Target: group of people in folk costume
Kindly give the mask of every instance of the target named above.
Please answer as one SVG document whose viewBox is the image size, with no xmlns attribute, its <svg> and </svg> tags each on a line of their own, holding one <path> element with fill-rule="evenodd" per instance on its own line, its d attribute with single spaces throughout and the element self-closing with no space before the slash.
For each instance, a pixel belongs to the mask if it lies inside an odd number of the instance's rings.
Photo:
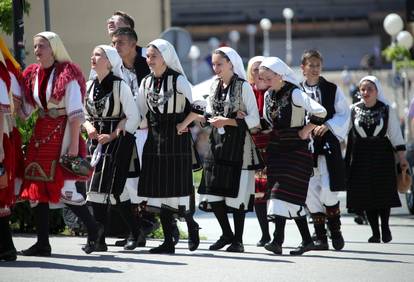
<svg viewBox="0 0 414 282">
<path fill-rule="evenodd" d="M 379 80 L 373 76 L 362 77 L 359 86 L 362 100 L 350 107 L 339 87 L 321 76 L 323 58 L 316 49 L 303 52 L 301 67 L 305 80 L 299 82 L 290 67 L 277 57 L 254 57 L 249 61 L 246 74 L 241 56 L 231 47 L 220 47 L 212 52 L 212 66 L 215 76 L 211 81 L 209 96 L 205 99 L 198 98 L 187 79 L 173 46 L 164 39 L 155 39 L 144 48 L 138 46 L 133 19 L 124 12 L 116 12 L 107 22 L 112 45 L 98 45 L 92 50 L 90 75 L 87 83 L 78 66 L 73 63 L 59 36 L 52 32 L 42 32 L 34 36 L 34 53 L 37 61 L 22 72 L 2 40 L 0 58 L 0 175 L 0 260 L 13 261 L 17 256 L 9 225 L 10 214 L 17 197 L 29 201 L 34 212 L 37 242 L 19 253 L 25 256 L 50 256 L 49 229 L 49 207 L 66 205 L 85 223 L 88 232 L 87 243 L 81 248 L 87 254 L 108 249 L 105 239 L 110 207 L 117 211 L 128 228 L 129 236 L 118 244 L 129 250 L 145 245 L 145 235 L 142 230 L 142 216 L 137 219 L 133 211 L 134 204 L 151 217 L 155 213 L 159 214 L 164 236 L 163 244 L 149 250 L 150 253 L 166 254 L 175 253 L 174 218 L 185 219 L 188 229 L 188 249 L 195 252 L 199 245 L 199 225 L 194 219 L 194 193 L 192 169 L 201 165 L 191 135 L 191 128 L 196 124 L 210 129 L 207 151 L 202 163 L 203 171 L 198 193 L 200 210 L 214 213 L 223 234 L 208 248 L 215 251 L 224 248 L 230 252 L 244 252 L 243 233 L 246 212 L 255 210 L 263 233 L 258 245 L 275 254 L 282 254 L 287 219 L 294 219 L 303 241 L 289 254 L 299 255 L 312 250 L 329 250 L 326 222 L 334 250 L 341 250 L 345 244 L 341 229 L 338 192 L 348 190 L 347 208 L 356 211 L 365 210 L 372 232 L 371 243 L 388 242 L 392 240 L 389 224 L 390 208 L 400 206 L 396 185 L 394 154 L 398 156 L 401 169 L 407 169 L 404 143 L 395 112 L 386 100 Z M 26 118 L 36 111 L 38 117 L 23 157 L 20 136 L 16 128 L 15 116 Z M 312 217 L 316 236 L 311 236 L 306 218 L 308 213 Z M 87 198 L 76 189 L 78 183 L 86 183 Z M 89 174 L 84 172 L 86 156 L 93 168 Z M 273 240 L 269 233 L 269 222 L 275 222 Z M 348 140 L 345 159 L 340 145 Z M 230 226 L 228 214 L 233 214 L 234 230 Z M 83 130 L 87 135 L 86 142 L 81 135 Z M 92 214 L 87 207 L 86 202 L 92 207 Z"/>
</svg>

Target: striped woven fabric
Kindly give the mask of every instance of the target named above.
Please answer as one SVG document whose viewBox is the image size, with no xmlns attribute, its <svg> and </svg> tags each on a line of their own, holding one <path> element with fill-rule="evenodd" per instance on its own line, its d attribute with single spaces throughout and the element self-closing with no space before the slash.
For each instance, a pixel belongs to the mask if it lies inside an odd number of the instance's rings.
<svg viewBox="0 0 414 282">
<path fill-rule="evenodd" d="M 299 205 L 304 205 L 306 200 L 309 180 L 312 172 L 313 162 L 312 155 L 308 148 L 308 141 L 300 139 L 297 134 L 299 128 L 292 128 L 283 130 L 274 131 L 267 150 L 267 159 L 268 163 L 267 172 L 268 182 L 267 186 L 270 191 L 270 198 L 283 200 L 287 202 Z"/>
</svg>

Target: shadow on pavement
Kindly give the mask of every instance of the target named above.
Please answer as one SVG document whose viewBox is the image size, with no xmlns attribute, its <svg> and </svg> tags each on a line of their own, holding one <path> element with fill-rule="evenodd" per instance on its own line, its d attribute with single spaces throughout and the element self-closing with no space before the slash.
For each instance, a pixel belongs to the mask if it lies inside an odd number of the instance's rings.
<svg viewBox="0 0 414 282">
<path fill-rule="evenodd" d="M 0 263 L 0 267 L 16 267 L 24 269 L 30 268 L 53 269 L 67 270 L 76 272 L 101 273 L 122 273 L 122 271 L 116 270 L 106 267 L 97 267 L 79 266 L 64 264 L 50 262 L 44 261 L 23 261 L 19 258 L 17 261 L 8 263 Z"/>
<path fill-rule="evenodd" d="M 160 265 L 174 265 L 178 266 L 187 265 L 186 263 L 172 262 L 168 262 L 156 260 L 135 259 L 133 258 L 124 258 L 118 257 L 114 255 L 98 255 L 100 253 L 94 253 L 92 254 L 97 255 L 99 256 L 80 256 L 76 255 L 56 254 L 52 254 L 52 258 L 67 259 L 79 260 L 96 261 L 112 261 L 121 262 L 142 263 Z M 127 252 L 124 252 L 131 254 L 131 251 Z M 144 251 L 145 252 L 138 252 L 141 253 L 148 253 Z"/>
<path fill-rule="evenodd" d="M 383 245 L 410 245 L 414 246 L 414 243 L 402 242 L 391 242 L 384 244 L 380 244 Z M 346 240 L 345 242 L 347 243 L 360 244 L 370 244 L 370 245 L 374 243 L 369 243 L 366 241 L 350 241 Z M 379 244 L 381 243 L 376 243 Z"/>
<path fill-rule="evenodd" d="M 317 258 L 329 259 L 344 260 L 364 261 L 369 262 L 388 263 L 393 263 L 410 264 L 410 262 L 398 261 L 399 260 L 380 259 L 366 258 L 350 257 L 338 257 L 334 256 L 318 255 L 307 254 L 302 257 Z"/>
<path fill-rule="evenodd" d="M 414 256 L 414 254 L 410 253 L 392 253 L 386 252 L 368 251 L 350 250 L 342 250 L 339 252 L 344 253 L 352 253 L 367 254 L 371 254 L 388 255 L 406 256 Z"/>
<path fill-rule="evenodd" d="M 277 262 L 286 263 L 294 263 L 293 261 L 276 259 L 279 257 L 275 256 L 271 256 L 276 258 L 274 259 L 270 259 L 254 257 L 238 256 L 234 256 L 234 252 L 232 256 L 226 256 L 218 254 L 221 252 L 226 253 L 228 252 L 222 251 L 216 251 L 213 253 L 202 253 L 180 254 L 175 254 L 175 256 L 187 256 L 203 258 L 216 259 L 223 259 L 240 260 L 244 261 L 265 262 L 269 262 L 273 263 Z M 257 253 L 247 252 L 242 253 L 245 254 L 255 254 Z M 259 254 L 262 255 L 264 254 Z"/>
</svg>

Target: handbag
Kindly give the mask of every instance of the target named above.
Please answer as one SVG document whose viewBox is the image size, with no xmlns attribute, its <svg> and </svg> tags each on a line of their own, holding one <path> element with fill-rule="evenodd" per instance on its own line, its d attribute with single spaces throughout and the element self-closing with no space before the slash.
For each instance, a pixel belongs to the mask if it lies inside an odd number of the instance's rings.
<svg viewBox="0 0 414 282">
<path fill-rule="evenodd" d="M 78 156 L 70 156 L 66 154 L 62 156 L 61 157 L 59 161 L 62 167 L 68 171 L 78 176 L 85 177 L 89 177 L 92 173 L 93 169 L 89 162 L 82 158 Z"/>
<path fill-rule="evenodd" d="M 410 188 L 412 184 L 412 179 L 411 174 L 409 168 L 404 169 L 406 170 L 401 170 L 400 166 L 401 165 L 397 164 L 397 188 L 398 192 L 403 193 L 407 193 Z"/>
</svg>

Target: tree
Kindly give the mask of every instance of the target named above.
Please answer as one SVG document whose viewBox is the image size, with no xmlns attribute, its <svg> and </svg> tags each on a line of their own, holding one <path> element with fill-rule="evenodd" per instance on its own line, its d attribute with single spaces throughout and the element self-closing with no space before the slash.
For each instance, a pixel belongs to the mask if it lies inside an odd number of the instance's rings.
<svg viewBox="0 0 414 282">
<path fill-rule="evenodd" d="M 0 3 L 0 29 L 4 31 L 8 35 L 12 34 L 13 30 L 13 0 L 1 0 Z M 23 0 L 24 5 L 23 6 L 23 10 L 26 15 L 30 14 L 29 13 L 30 7 L 30 3 L 25 0 Z"/>
</svg>

